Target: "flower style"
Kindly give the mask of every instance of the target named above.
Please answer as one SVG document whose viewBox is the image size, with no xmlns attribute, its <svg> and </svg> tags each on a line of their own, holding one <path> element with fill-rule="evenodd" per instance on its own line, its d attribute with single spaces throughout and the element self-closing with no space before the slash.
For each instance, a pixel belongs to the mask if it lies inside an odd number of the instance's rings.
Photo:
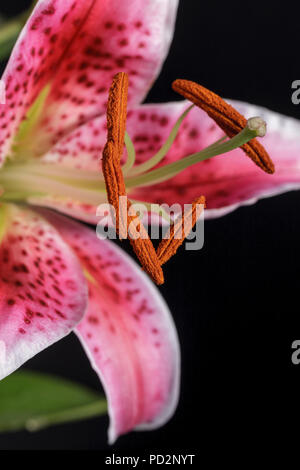
<svg viewBox="0 0 300 470">
<path fill-rule="evenodd" d="M 264 174 L 236 150 L 200 163 L 172 177 L 167 186 L 160 180 L 143 180 L 151 168 L 150 159 L 158 150 L 189 105 L 186 101 L 155 105 L 140 105 L 161 68 L 171 42 L 178 4 L 175 0 L 40 0 L 23 30 L 12 54 L 3 77 L 6 85 L 7 100 L 0 110 L 0 241 L 0 309 L 0 376 L 5 377 L 37 353 L 75 329 L 107 393 L 111 421 L 109 433 L 110 442 L 131 429 L 152 429 L 165 423 L 173 413 L 178 400 L 180 359 L 177 335 L 168 308 L 148 278 L 130 258 L 111 242 L 98 240 L 94 231 L 50 209 L 90 222 L 96 222 L 96 207 L 107 200 L 104 180 L 99 173 L 99 160 L 106 141 L 106 110 L 108 90 L 114 75 L 121 70 L 128 73 L 130 78 L 127 130 L 136 147 L 136 165 L 124 167 L 126 187 L 132 199 L 160 203 L 190 202 L 203 193 L 211 216 L 220 215 L 256 198 L 297 187 L 299 183 L 296 140 L 299 124 L 287 117 L 284 121 L 278 114 L 240 103 L 236 105 L 246 116 L 263 115 L 270 127 L 265 143 L 276 164 L 276 175 Z M 206 147 L 224 135 L 203 111 L 192 108 L 163 162 L 170 163 Z"/>
</svg>

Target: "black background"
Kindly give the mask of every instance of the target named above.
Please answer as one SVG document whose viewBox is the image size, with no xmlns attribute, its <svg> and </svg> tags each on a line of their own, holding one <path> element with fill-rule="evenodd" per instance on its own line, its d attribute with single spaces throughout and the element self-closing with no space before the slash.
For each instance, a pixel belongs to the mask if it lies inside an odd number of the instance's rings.
<svg viewBox="0 0 300 470">
<path fill-rule="evenodd" d="M 276 441 L 293 435 L 291 423 L 297 423 L 299 416 L 300 367 L 291 363 L 291 343 L 300 337 L 299 304 L 299 193 L 291 192 L 238 210 L 222 218 L 205 222 L 205 246 L 200 252 L 182 251 L 166 265 L 166 282 L 161 291 L 172 311 L 179 331 L 183 360 L 181 400 L 176 416 L 164 428 L 148 433 L 132 433 L 119 439 L 113 448 L 108 448 L 106 442 L 107 419 L 103 418 L 52 428 L 35 434 L 21 433 L 0 436 L 0 449 L 84 449 L 102 450 L 104 455 L 121 452 L 128 455 L 141 455 L 156 451 L 197 453 L 200 457 L 211 450 L 211 458 L 224 451 L 233 457 L 238 447 L 244 447 L 246 459 L 259 448 L 266 448 L 266 441 L 271 438 L 274 455 Z M 300 108 L 291 103 L 291 82 L 299 78 L 297 48 L 299 32 L 298 17 L 291 2 L 266 3 L 248 2 L 181 0 L 174 42 L 162 72 L 147 100 L 159 102 L 178 99 L 169 86 L 175 78 L 186 78 L 194 80 L 224 96 L 252 102 L 295 117 L 300 117 Z M 99 384 L 76 338 L 72 335 L 48 349 L 25 365 L 29 368 L 58 374 L 97 389 Z M 12 14 L 30 2 L 10 1 L 0 11 Z"/>
</svg>

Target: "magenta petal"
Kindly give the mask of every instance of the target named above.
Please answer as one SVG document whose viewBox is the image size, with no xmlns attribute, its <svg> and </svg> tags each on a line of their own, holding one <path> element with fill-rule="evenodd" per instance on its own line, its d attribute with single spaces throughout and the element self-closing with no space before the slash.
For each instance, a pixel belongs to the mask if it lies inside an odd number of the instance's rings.
<svg viewBox="0 0 300 470">
<path fill-rule="evenodd" d="M 65 168 L 67 167 L 81 169 L 98 172 L 102 172 L 101 158 L 103 149 L 107 140 L 107 134 L 106 115 L 102 115 L 92 119 L 88 122 L 79 126 L 65 137 L 59 140 L 46 154 L 41 157 L 41 161 L 58 164 Z"/>
<path fill-rule="evenodd" d="M 26 201 L 33 205 L 38 206 L 45 208 L 54 209 L 59 212 L 63 214 L 67 215 L 76 219 L 90 224 L 96 225 L 103 218 L 97 216 L 97 206 L 76 201 L 69 198 L 64 199 L 60 198 L 59 199 L 49 195 L 50 196 L 32 197 Z M 102 203 L 107 203 L 106 194 L 101 201 L 99 197 L 99 205 Z"/>
<path fill-rule="evenodd" d="M 111 421 L 109 439 L 111 443 L 120 435 L 134 429 L 151 429 L 164 424 L 173 414 L 178 401 L 180 360 L 179 347 L 176 331 L 169 310 L 156 288 L 138 266 L 121 250 L 111 242 L 98 240 L 93 231 L 74 222 L 65 223 L 63 218 L 48 212 L 48 217 L 76 253 L 88 274 L 89 281 L 89 308 L 87 314 L 76 329 L 78 335 L 91 361 L 93 367 L 98 374 L 105 388 L 108 398 Z"/>
<path fill-rule="evenodd" d="M 99 174 L 99 182 L 102 170 L 101 165 L 102 152 L 107 139 L 106 116 L 102 115 L 93 119 L 77 128 L 67 136 L 59 140 L 41 159 L 41 161 L 51 163 L 58 165 L 62 168 L 71 168 L 87 170 L 95 172 L 95 175 Z M 27 201 L 32 204 L 55 209 L 58 211 L 86 222 L 95 224 L 100 220 L 96 215 L 98 203 L 99 204 L 107 202 L 106 194 L 103 193 L 102 201 L 100 196 L 97 206 L 95 206 L 77 201 L 70 198 L 57 198 L 52 195 L 33 197 Z"/>
<path fill-rule="evenodd" d="M 51 82 L 51 91 L 43 114 L 40 121 L 40 127 L 35 144 L 36 152 L 41 154 L 62 136 L 77 125 L 104 111 L 108 91 L 113 75 L 121 70 L 130 73 L 130 87 L 129 104 L 137 104 L 143 99 L 158 74 L 168 51 L 174 29 L 178 0 L 110 0 L 40 0 L 23 31 L 14 49 L 3 78 L 7 86 L 7 103 L 1 107 L 0 120 L 0 127 L 6 130 L 1 134 L 0 145 L 0 156 L 9 153 L 12 139 L 29 106 L 46 84 Z"/>
<path fill-rule="evenodd" d="M 239 149 L 197 164 L 187 169 L 167 182 L 135 189 L 130 194 L 131 198 L 152 202 L 172 204 L 177 203 L 189 203 L 202 193 L 206 196 L 207 205 L 206 216 L 213 217 L 222 215 L 231 211 L 240 205 L 252 203 L 260 198 L 299 188 L 300 184 L 300 123 L 294 119 L 279 114 L 260 107 L 238 102 L 232 102 L 247 118 L 255 116 L 262 116 L 267 122 L 267 136 L 259 140 L 268 151 L 275 164 L 275 175 L 269 175 L 263 172 Z M 146 160 L 157 151 L 169 134 L 172 127 L 180 115 L 187 107 L 188 102 L 181 102 L 153 105 L 144 105 L 135 110 L 131 110 L 127 128 L 135 144 L 137 152 L 137 162 L 141 163 Z M 201 110 L 194 108 L 186 118 L 172 147 L 161 165 L 178 160 L 207 146 L 221 137 L 222 133 L 212 120 Z"/>
<path fill-rule="evenodd" d="M 0 364 L 0 378 L 7 376 L 36 354 L 68 334 L 81 319 L 87 306 L 87 295 L 86 284 L 81 267 L 73 253 L 54 228 L 45 220 L 33 212 L 16 206 L 9 205 L 6 209 L 5 230 L 0 247 Z"/>
</svg>

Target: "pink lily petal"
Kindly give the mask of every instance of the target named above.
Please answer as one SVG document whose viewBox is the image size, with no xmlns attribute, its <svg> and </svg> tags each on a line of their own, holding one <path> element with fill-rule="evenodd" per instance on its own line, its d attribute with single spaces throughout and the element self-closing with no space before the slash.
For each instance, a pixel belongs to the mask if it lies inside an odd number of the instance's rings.
<svg viewBox="0 0 300 470">
<path fill-rule="evenodd" d="M 207 204 L 206 216 L 215 217 L 229 212 L 241 205 L 256 202 L 257 199 L 277 194 L 300 187 L 300 122 L 290 118 L 260 107 L 238 102 L 231 102 L 248 118 L 254 116 L 261 116 L 266 120 L 268 127 L 267 135 L 259 141 L 265 146 L 274 162 L 276 170 L 274 175 L 269 175 L 263 172 L 239 149 L 197 164 L 187 169 L 167 182 L 138 188 L 130 192 L 129 196 L 133 198 L 151 202 L 172 204 L 177 203 L 189 203 L 202 193 L 206 196 Z M 188 105 L 187 101 L 155 105 L 144 105 L 130 112 L 127 129 L 136 147 L 138 163 L 142 163 L 155 153 L 166 139 L 172 127 L 182 112 Z M 196 152 L 212 143 L 221 137 L 222 133 L 212 120 L 201 110 L 194 108 L 186 118 L 172 147 L 161 165 L 167 163 L 178 160 L 189 154 Z"/>
<path fill-rule="evenodd" d="M 41 157 L 41 161 L 58 164 L 65 168 L 74 168 L 98 172 L 102 172 L 101 160 L 102 158 L 102 153 L 107 140 L 107 134 L 106 115 L 104 114 L 93 119 L 79 126 L 63 138 L 58 141 L 48 152 Z"/>
<path fill-rule="evenodd" d="M 53 209 L 63 214 L 67 215 L 76 219 L 87 223 L 96 225 L 102 218 L 97 216 L 97 207 L 93 205 L 80 202 L 68 198 L 64 199 L 58 199 L 49 195 L 50 196 L 32 197 L 28 198 L 27 202 L 32 205 Z M 99 205 L 102 203 L 107 203 L 106 195 L 101 201 L 99 198 Z"/>
<path fill-rule="evenodd" d="M 46 211 L 42 211 L 76 253 L 88 275 L 89 281 L 89 308 L 85 317 L 76 329 L 78 335 L 91 361 L 93 367 L 98 374 L 105 388 L 108 398 L 111 421 L 109 433 L 109 439 L 112 444 L 119 435 L 133 429 L 153 429 L 163 424 L 172 416 L 177 404 L 179 388 L 180 355 L 176 331 L 168 309 L 158 291 L 138 266 L 121 250 L 111 242 L 98 240 L 94 232 L 72 221 L 66 223 L 62 217 Z"/>
<path fill-rule="evenodd" d="M 102 153 L 107 137 L 106 115 L 102 115 L 91 120 L 87 123 L 81 125 L 65 137 L 59 140 L 46 154 L 41 157 L 41 161 L 60 165 L 63 168 L 73 168 L 92 171 L 99 175 L 99 182 L 100 180 L 102 171 L 101 164 Z M 97 206 L 83 203 L 67 197 L 64 199 L 55 197 L 51 195 L 40 197 L 31 197 L 28 202 L 35 205 L 51 208 L 85 222 L 97 224 L 100 218 L 96 216 L 97 208 L 99 204 L 107 202 L 106 194 L 104 193 L 102 197 L 99 194 L 99 202 Z"/>
<path fill-rule="evenodd" d="M 77 128 L 67 136 L 59 140 L 46 154 L 41 157 L 41 161 L 60 165 L 61 168 L 73 168 L 92 171 L 99 175 L 99 182 L 102 170 L 101 165 L 102 152 L 107 139 L 106 116 L 102 115 L 93 119 Z M 99 193 L 99 202 L 97 206 L 80 202 L 69 197 L 63 198 L 56 197 L 50 194 L 46 196 L 28 198 L 27 202 L 34 205 L 51 208 L 82 221 L 94 224 L 99 223 L 99 217 L 96 216 L 97 208 L 99 204 L 107 202 L 106 194 L 104 193 L 102 197 Z"/>
<path fill-rule="evenodd" d="M 0 312 L 0 379 L 11 373 L 36 354 L 68 334 L 81 319 L 87 306 L 87 292 L 85 279 L 77 259 L 55 229 L 44 219 L 32 211 L 12 205 L 2 206 L 1 220 L 5 231 L 1 241 L 0 250 Z"/>
<path fill-rule="evenodd" d="M 20 123 L 29 107 L 47 83 L 51 83 L 51 91 L 39 122 L 42 127 L 35 137 L 34 150 L 39 156 L 61 137 L 78 124 L 86 121 L 95 115 L 104 112 L 108 88 L 115 73 L 121 70 L 128 72 L 131 78 L 131 90 L 128 104 L 137 104 L 144 98 L 149 88 L 158 74 L 168 51 L 172 37 L 176 15 L 178 0 L 111 0 L 40 0 L 23 31 L 14 49 L 3 78 L 7 88 L 7 104 L 3 105 L 0 115 L 0 159 L 10 152 L 12 140 Z"/>
</svg>

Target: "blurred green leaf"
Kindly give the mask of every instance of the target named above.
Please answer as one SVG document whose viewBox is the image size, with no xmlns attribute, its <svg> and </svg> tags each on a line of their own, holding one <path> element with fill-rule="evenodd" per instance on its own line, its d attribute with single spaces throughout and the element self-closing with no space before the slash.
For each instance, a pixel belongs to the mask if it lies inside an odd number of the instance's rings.
<svg viewBox="0 0 300 470">
<path fill-rule="evenodd" d="M 31 5 L 29 9 L 12 19 L 7 19 L 0 15 L 0 61 L 8 58 L 21 31 L 37 2 L 37 0 L 34 0 Z"/>
<path fill-rule="evenodd" d="M 0 432 L 4 432 L 22 430 L 36 431 L 54 424 L 58 424 L 102 415 L 106 413 L 107 407 L 105 398 L 99 394 L 83 386 L 51 375 L 28 371 L 19 371 L 0 381 Z"/>
<path fill-rule="evenodd" d="M 16 38 L 8 40 L 0 44 L 0 59 L 1 61 L 7 59 L 9 56 L 13 48 L 15 43 Z"/>
<path fill-rule="evenodd" d="M 23 14 L 21 16 L 15 19 L 8 21 L 2 21 L 0 27 L 0 60 L 6 59 L 9 55 L 23 27 L 25 18 Z"/>
</svg>

